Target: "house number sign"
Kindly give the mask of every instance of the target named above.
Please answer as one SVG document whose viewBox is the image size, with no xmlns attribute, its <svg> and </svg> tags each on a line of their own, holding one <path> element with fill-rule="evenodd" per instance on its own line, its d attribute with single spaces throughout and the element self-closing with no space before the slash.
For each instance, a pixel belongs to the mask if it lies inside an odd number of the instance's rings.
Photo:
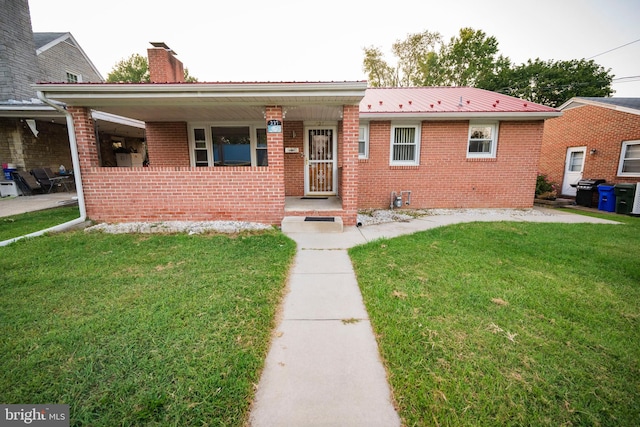
<svg viewBox="0 0 640 427">
<path fill-rule="evenodd" d="M 279 120 L 269 120 L 267 123 L 267 132 L 270 133 L 281 133 L 282 131 L 282 122 Z"/>
</svg>

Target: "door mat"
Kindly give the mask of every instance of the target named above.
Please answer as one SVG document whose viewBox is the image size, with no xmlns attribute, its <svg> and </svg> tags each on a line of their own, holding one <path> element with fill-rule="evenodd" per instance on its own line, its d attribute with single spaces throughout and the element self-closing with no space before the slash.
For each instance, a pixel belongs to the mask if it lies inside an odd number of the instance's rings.
<svg viewBox="0 0 640 427">
<path fill-rule="evenodd" d="M 328 199 L 328 197 L 301 197 L 302 200 L 324 200 Z"/>
<path fill-rule="evenodd" d="M 305 217 L 305 222 L 335 222 L 335 218 L 333 217 Z"/>
</svg>

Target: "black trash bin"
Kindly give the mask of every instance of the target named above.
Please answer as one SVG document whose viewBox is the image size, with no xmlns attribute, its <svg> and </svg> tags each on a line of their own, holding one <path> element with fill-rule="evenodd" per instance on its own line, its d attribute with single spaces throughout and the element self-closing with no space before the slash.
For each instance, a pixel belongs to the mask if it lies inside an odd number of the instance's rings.
<svg viewBox="0 0 640 427">
<path fill-rule="evenodd" d="M 594 207 L 594 198 L 598 193 L 597 191 L 598 185 L 607 182 L 603 179 L 583 179 L 578 182 L 576 186 L 577 190 L 576 195 L 576 205 L 587 207 Z M 597 201 L 595 203 L 597 206 Z"/>
<path fill-rule="evenodd" d="M 633 207 L 633 203 L 634 201 L 636 184 L 632 183 L 620 183 L 614 185 L 614 191 L 616 198 L 616 213 L 621 214 L 631 214 Z"/>
</svg>

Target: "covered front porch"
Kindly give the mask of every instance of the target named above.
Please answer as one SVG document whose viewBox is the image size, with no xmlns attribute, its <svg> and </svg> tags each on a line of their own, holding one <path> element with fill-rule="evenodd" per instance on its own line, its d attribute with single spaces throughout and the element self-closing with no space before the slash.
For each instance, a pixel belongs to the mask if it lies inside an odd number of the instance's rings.
<svg viewBox="0 0 640 427">
<path fill-rule="evenodd" d="M 218 83 L 66 85 L 37 85 L 44 99 L 64 102 L 73 119 L 79 157 L 79 167 L 88 215 L 94 220 L 111 222 L 169 220 L 243 220 L 280 225 L 285 216 L 337 216 L 346 225 L 355 225 L 357 217 L 359 102 L 366 88 L 366 82 L 322 83 Z M 100 164 L 91 109 L 142 120 L 146 126 L 146 143 L 149 161 L 146 167 L 107 168 Z M 246 161 L 242 163 L 221 162 L 215 155 L 228 145 L 247 150 Z M 331 192 L 308 184 L 310 177 L 321 183 L 325 183 L 333 170 Z M 331 155 L 318 159 L 318 151 L 325 155 L 330 147 Z M 304 198 L 325 195 L 326 199 Z"/>
</svg>

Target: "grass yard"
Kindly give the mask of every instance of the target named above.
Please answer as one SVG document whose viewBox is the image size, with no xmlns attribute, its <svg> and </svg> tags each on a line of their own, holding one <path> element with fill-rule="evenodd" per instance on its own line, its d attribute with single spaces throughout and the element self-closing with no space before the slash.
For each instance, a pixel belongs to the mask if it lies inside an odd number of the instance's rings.
<svg viewBox="0 0 640 427">
<path fill-rule="evenodd" d="M 6 240 L 42 230 L 80 217 L 78 206 L 69 206 L 32 212 L 6 217 L 0 217 L 0 241 Z"/>
<path fill-rule="evenodd" d="M 61 403 L 70 405 L 71 425 L 112 426 L 148 425 L 169 426 L 243 426 L 267 352 L 277 307 L 282 296 L 288 268 L 295 252 L 295 244 L 276 230 L 248 236 L 189 235 L 114 235 L 73 232 L 24 240 L 0 249 L 0 323 L 3 329 L 0 344 L 0 403 Z"/>
<path fill-rule="evenodd" d="M 616 216 L 625 225 L 502 223 L 478 223 L 455 225 L 388 240 L 379 240 L 349 251 L 388 373 L 400 414 L 406 426 L 483 426 L 506 425 L 563 426 L 573 425 L 616 426 L 637 425 L 640 413 L 640 219 Z"/>
</svg>

